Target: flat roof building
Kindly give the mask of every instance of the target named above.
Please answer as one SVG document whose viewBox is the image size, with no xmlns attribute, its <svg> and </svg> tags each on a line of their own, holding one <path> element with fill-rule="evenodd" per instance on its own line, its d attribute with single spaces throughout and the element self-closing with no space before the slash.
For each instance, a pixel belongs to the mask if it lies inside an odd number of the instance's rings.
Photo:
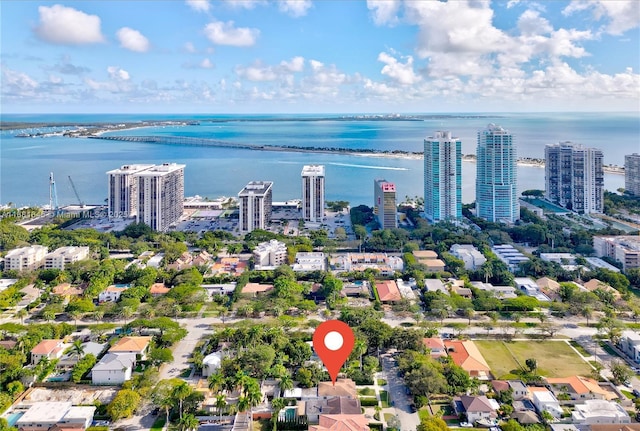
<svg viewBox="0 0 640 431">
<path fill-rule="evenodd" d="M 9 251 L 4 258 L 4 266 L 5 270 L 9 270 L 24 271 L 37 269 L 43 266 L 46 255 L 48 251 L 47 247 L 39 245 L 35 245 L 31 246 L 18 248 Z"/>
<path fill-rule="evenodd" d="M 45 257 L 44 269 L 57 269 L 64 270 L 65 265 L 81 260 L 86 259 L 89 255 L 90 248 L 86 246 L 81 247 L 73 246 L 67 246 L 65 247 L 61 247 L 50 253 L 48 253 Z"/>
<path fill-rule="evenodd" d="M 136 222 L 146 224 L 156 231 L 167 231 L 170 225 L 179 221 L 182 216 L 184 208 L 184 171 L 185 165 L 173 163 L 164 163 L 136 173 L 137 185 L 138 207 L 136 217 Z"/>
<path fill-rule="evenodd" d="M 374 212 L 382 229 L 397 228 L 397 216 L 396 193 L 396 187 L 394 183 L 388 182 L 384 179 L 374 179 Z"/>
<path fill-rule="evenodd" d="M 549 201 L 575 212 L 582 214 L 599 213 L 603 212 L 604 196 L 604 185 L 603 154 L 601 150 L 587 147 L 570 142 L 562 142 L 554 144 L 546 144 L 545 149 L 545 167 L 546 197 Z"/>
<path fill-rule="evenodd" d="M 322 222 L 324 216 L 325 198 L 325 167 L 322 165 L 305 165 L 302 170 L 301 174 L 302 180 L 302 217 L 304 221 L 314 222 L 318 223 Z"/>
<path fill-rule="evenodd" d="M 238 193 L 239 203 L 239 229 L 243 232 L 250 232 L 256 229 L 267 229 L 271 221 L 272 205 L 272 190 L 273 182 L 267 181 L 251 181 Z"/>
<path fill-rule="evenodd" d="M 640 154 L 636 153 L 625 156 L 625 191 L 635 196 L 640 196 Z"/>
<path fill-rule="evenodd" d="M 297 252 L 296 255 L 296 262 L 292 266 L 293 271 L 298 272 L 325 271 L 326 269 L 326 255 L 322 252 Z"/>
<path fill-rule="evenodd" d="M 287 263 L 287 248 L 286 244 L 274 239 L 267 242 L 259 243 L 253 252 L 255 270 L 263 270 L 274 269 L 279 266 Z"/>
<path fill-rule="evenodd" d="M 453 244 L 450 249 L 451 254 L 460 259 L 464 262 L 464 266 L 466 270 L 475 270 L 481 266 L 486 262 L 486 257 L 474 246 L 470 244 Z"/>
<path fill-rule="evenodd" d="M 489 124 L 485 129 L 478 132 L 477 145 L 476 206 L 478 216 L 488 221 L 512 223 L 519 219 L 519 205 L 517 187 L 517 154 L 512 134 L 503 128 L 494 124 Z"/>
<path fill-rule="evenodd" d="M 424 210 L 426 218 L 433 223 L 446 220 L 462 218 L 462 181 L 461 177 L 462 167 L 462 160 L 461 139 L 452 136 L 451 131 L 437 131 L 433 136 L 427 137 L 424 141 Z"/>
<path fill-rule="evenodd" d="M 628 236 L 595 236 L 593 239 L 593 246 L 598 257 L 607 257 L 612 258 L 622 263 L 624 271 L 635 268 L 640 268 L 640 237 L 627 235 Z"/>
<path fill-rule="evenodd" d="M 107 172 L 108 178 L 108 216 L 111 218 L 122 218 L 135 217 L 137 213 L 138 201 L 138 183 L 134 176 L 137 173 L 149 169 L 155 165 L 151 164 L 131 164 L 129 165 L 124 165 L 119 168 Z"/>
</svg>

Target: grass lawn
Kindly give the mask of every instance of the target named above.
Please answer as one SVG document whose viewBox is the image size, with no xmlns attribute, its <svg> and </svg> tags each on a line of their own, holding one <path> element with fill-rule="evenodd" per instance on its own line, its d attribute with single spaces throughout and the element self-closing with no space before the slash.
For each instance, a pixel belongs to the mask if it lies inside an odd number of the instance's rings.
<svg viewBox="0 0 640 431">
<path fill-rule="evenodd" d="M 569 342 L 572 347 L 573 347 L 585 357 L 593 356 L 591 355 L 584 347 L 577 342 L 573 340 Z"/>
<path fill-rule="evenodd" d="M 591 367 L 584 361 L 563 341 L 537 341 L 505 343 L 500 341 L 487 341 L 476 341 L 477 346 L 491 368 L 494 377 L 499 378 L 506 377 L 524 366 L 526 359 L 534 357 L 537 361 L 537 374 L 549 377 L 564 377 L 574 375 L 590 375 Z"/>
<path fill-rule="evenodd" d="M 387 408 L 390 407 L 390 399 L 388 391 L 382 390 L 381 392 L 380 390 L 380 395 L 381 403 L 383 408 Z"/>
<path fill-rule="evenodd" d="M 428 408 L 420 408 L 422 409 L 418 410 L 418 414 L 421 422 L 424 420 L 425 420 L 430 417 L 430 414 Z"/>
<path fill-rule="evenodd" d="M 252 425 L 253 425 L 252 429 L 255 431 L 270 431 L 272 428 L 270 420 L 266 419 L 262 420 L 254 420 Z"/>
<path fill-rule="evenodd" d="M 358 394 L 365 396 L 368 396 L 375 395 L 375 391 L 373 388 L 365 387 L 366 388 L 358 389 Z"/>
<path fill-rule="evenodd" d="M 393 418 L 395 417 L 395 415 L 391 413 L 384 413 L 385 422 L 387 422 Z"/>
<path fill-rule="evenodd" d="M 632 399 L 632 400 L 636 398 L 630 391 L 624 390 L 619 391 L 624 394 L 627 398 Z"/>
<path fill-rule="evenodd" d="M 162 417 L 158 417 L 154 423 L 151 428 L 151 431 L 162 431 L 162 429 L 165 423 L 165 419 L 166 419 L 165 415 L 160 416 Z"/>
<path fill-rule="evenodd" d="M 387 384 L 387 381 L 384 379 L 378 379 L 377 382 L 378 386 L 383 386 Z"/>
</svg>

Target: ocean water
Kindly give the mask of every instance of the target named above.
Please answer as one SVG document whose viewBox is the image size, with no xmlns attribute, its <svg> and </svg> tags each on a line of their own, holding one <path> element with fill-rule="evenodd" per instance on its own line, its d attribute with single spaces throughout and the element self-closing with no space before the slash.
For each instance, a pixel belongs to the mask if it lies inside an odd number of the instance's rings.
<svg viewBox="0 0 640 431">
<path fill-rule="evenodd" d="M 374 157 L 360 155 L 272 152 L 238 149 L 177 146 L 61 137 L 17 138 L 15 130 L 0 132 L 0 203 L 12 202 L 17 205 L 43 205 L 49 202 L 49 173 L 54 171 L 59 205 L 78 203 L 68 179 L 70 175 L 84 203 L 103 203 L 107 195 L 107 171 L 125 164 L 174 162 L 185 164 L 185 194 L 212 197 L 236 195 L 249 180 L 274 180 L 274 200 L 299 198 L 301 186 L 300 173 L 304 164 L 322 164 L 326 166 L 326 194 L 328 200 L 347 200 L 353 205 L 373 203 L 373 179 L 382 178 L 396 183 L 399 199 L 423 195 L 423 163 L 418 159 Z M 437 130 L 450 130 L 461 139 L 465 155 L 475 153 L 476 133 L 490 123 L 499 124 L 514 133 L 519 156 L 544 158 L 544 144 L 568 140 L 603 149 L 605 164 L 623 165 L 625 153 L 640 152 L 640 119 L 637 114 L 463 114 L 422 117 L 420 121 L 363 120 L 347 121 L 335 116 L 322 117 L 322 121 L 308 121 L 320 116 L 268 115 L 259 116 L 115 115 L 2 115 L 2 121 L 14 121 L 67 124 L 197 119 L 201 125 L 142 128 L 111 133 L 122 135 L 157 135 L 202 137 L 241 143 L 386 150 L 422 151 L 424 138 Z M 544 168 L 519 166 L 519 190 L 544 187 Z M 463 163 L 463 202 L 475 200 L 475 163 Z M 605 188 L 613 190 L 624 186 L 623 175 L 605 174 Z"/>
</svg>

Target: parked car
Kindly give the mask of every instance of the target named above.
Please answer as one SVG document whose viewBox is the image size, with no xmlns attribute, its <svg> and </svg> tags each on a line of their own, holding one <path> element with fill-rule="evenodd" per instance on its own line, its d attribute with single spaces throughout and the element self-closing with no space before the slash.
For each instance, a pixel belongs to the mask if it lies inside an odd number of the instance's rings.
<svg viewBox="0 0 640 431">
<path fill-rule="evenodd" d="M 471 423 L 467 422 L 460 422 L 459 425 L 460 427 L 467 428 L 471 428 L 474 426 Z"/>
</svg>

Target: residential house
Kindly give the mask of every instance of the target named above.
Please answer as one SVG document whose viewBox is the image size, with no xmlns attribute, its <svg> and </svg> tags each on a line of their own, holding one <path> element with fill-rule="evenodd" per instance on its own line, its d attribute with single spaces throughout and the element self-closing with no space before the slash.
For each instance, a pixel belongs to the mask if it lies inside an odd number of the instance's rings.
<svg viewBox="0 0 640 431">
<path fill-rule="evenodd" d="M 272 284 L 247 283 L 242 289 L 241 292 L 242 295 L 253 297 L 266 294 L 274 289 Z"/>
<path fill-rule="evenodd" d="M 136 355 L 131 353 L 113 353 L 107 352 L 92 369 L 91 373 L 92 379 L 92 384 L 97 385 L 119 385 L 131 379 L 131 376 L 136 363 Z"/>
<path fill-rule="evenodd" d="M 347 378 L 339 379 L 333 384 L 330 382 L 318 382 L 318 397 L 324 398 L 335 397 L 335 396 L 342 397 L 358 398 L 358 395 L 355 382 L 353 380 Z"/>
<path fill-rule="evenodd" d="M 497 418 L 498 415 L 494 406 L 486 396 L 472 396 L 465 395 L 458 397 L 454 397 L 453 402 L 453 406 L 456 414 L 462 414 L 466 415 L 467 420 L 470 424 L 480 420 L 483 421 L 491 421 Z"/>
<path fill-rule="evenodd" d="M 322 252 L 296 252 L 295 262 L 292 266 L 293 272 L 301 272 L 324 271 L 326 270 L 326 255 Z"/>
<path fill-rule="evenodd" d="M 536 284 L 541 292 L 545 294 L 548 297 L 553 300 L 560 300 L 559 292 L 560 288 L 560 284 L 556 281 L 547 277 L 543 277 L 536 280 Z"/>
<path fill-rule="evenodd" d="M 320 415 L 361 415 L 362 413 L 360 401 L 358 398 L 340 397 L 336 396 L 337 397 L 309 399 L 299 402 L 304 405 L 298 407 L 304 407 L 304 412 L 310 424 L 318 423 Z"/>
<path fill-rule="evenodd" d="M 378 293 L 379 300 L 382 302 L 396 302 L 401 300 L 402 296 L 394 280 L 375 280 L 375 287 Z"/>
<path fill-rule="evenodd" d="M 441 272 L 445 270 L 445 263 L 439 259 L 437 253 L 431 250 L 417 250 L 413 252 L 414 256 L 419 263 L 425 266 L 426 272 Z"/>
<path fill-rule="evenodd" d="M 84 293 L 84 289 L 78 286 L 73 286 L 69 283 L 63 283 L 56 286 L 52 289 L 52 294 L 58 296 L 62 297 L 65 303 L 69 302 L 72 297 L 76 297 L 80 296 Z"/>
<path fill-rule="evenodd" d="M 30 406 L 16 422 L 15 427 L 22 431 L 44 431 L 56 427 L 61 430 L 66 429 L 79 430 L 83 430 L 87 428 L 91 425 L 96 408 L 95 406 L 73 406 L 71 402 L 48 402 L 36 402 Z"/>
<path fill-rule="evenodd" d="M 193 259 L 192 262 L 192 266 L 199 267 L 203 266 L 206 267 L 210 266 L 212 262 L 213 258 L 214 257 L 205 250 L 201 250 Z"/>
<path fill-rule="evenodd" d="M 154 283 L 150 288 L 150 293 L 153 298 L 158 297 L 167 294 L 170 290 L 170 288 L 166 287 L 164 283 Z"/>
<path fill-rule="evenodd" d="M 576 404 L 572 415 L 572 420 L 574 424 L 582 425 L 591 424 L 626 424 L 631 422 L 629 415 L 621 405 L 613 401 L 597 400 L 587 400 L 582 404 Z"/>
<path fill-rule="evenodd" d="M 619 346 L 624 353 L 637 363 L 640 363 L 640 334 L 633 331 L 624 331 L 619 342 Z"/>
<path fill-rule="evenodd" d="M 529 391 L 534 405 L 539 413 L 546 411 L 550 413 L 555 418 L 559 418 L 563 415 L 563 411 L 558 400 L 551 391 L 543 387 L 529 387 Z"/>
<path fill-rule="evenodd" d="M 475 270 L 477 269 L 486 262 L 486 258 L 482 253 L 478 251 L 476 247 L 470 244 L 466 244 L 462 245 L 458 244 L 453 244 L 450 249 L 451 254 L 460 259 L 464 262 L 464 268 L 467 270 Z"/>
<path fill-rule="evenodd" d="M 360 414 L 361 415 L 320 415 L 318 425 L 312 425 L 307 429 L 310 431 L 371 431 L 368 425 L 369 421 L 364 415 Z"/>
<path fill-rule="evenodd" d="M 180 271 L 184 269 L 190 268 L 193 264 L 193 257 L 188 251 L 184 251 L 175 261 L 171 263 L 166 265 L 168 270 L 173 270 Z"/>
<path fill-rule="evenodd" d="M 201 287 L 207 291 L 209 297 L 213 298 L 214 296 L 223 295 L 232 295 L 236 288 L 237 282 L 231 282 L 233 283 L 217 284 L 209 284 L 201 285 Z"/>
<path fill-rule="evenodd" d="M 60 339 L 45 339 L 36 345 L 31 351 L 31 364 L 34 365 L 40 362 L 44 357 L 50 360 L 59 359 L 62 355 L 65 349 L 64 341 Z"/>
<path fill-rule="evenodd" d="M 528 388 L 524 382 L 520 380 L 511 380 L 507 381 L 503 380 L 493 380 L 492 385 L 493 389 L 497 392 L 509 391 L 509 389 L 512 393 L 513 400 L 519 401 L 529 396 L 529 392 Z"/>
<path fill-rule="evenodd" d="M 601 387 L 596 380 L 587 377 L 579 376 L 569 376 L 571 377 L 555 378 L 546 378 L 546 382 L 551 388 L 555 395 L 557 396 L 561 393 L 568 394 L 571 398 L 571 400 L 576 400 L 599 399 L 610 400 L 618 398 L 617 394 Z"/>
<path fill-rule="evenodd" d="M 595 278 L 583 284 L 583 285 L 587 290 L 592 291 L 599 289 L 605 292 L 611 293 L 615 300 L 620 300 L 621 296 L 620 292 L 606 283 Z"/>
<path fill-rule="evenodd" d="M 207 377 L 212 374 L 213 374 L 220 368 L 223 355 L 221 351 L 217 351 L 211 353 L 203 358 L 202 363 L 202 376 Z"/>
<path fill-rule="evenodd" d="M 526 295 L 529 296 L 534 297 L 540 301 L 549 302 L 550 298 L 545 295 L 540 289 L 535 281 L 527 277 L 515 277 L 514 280 L 516 287 Z"/>
<path fill-rule="evenodd" d="M 231 257 L 223 257 L 218 259 L 209 270 L 212 275 L 226 275 L 239 276 L 246 270 L 247 266 L 247 262 L 242 260 L 238 257 L 229 256 Z"/>
<path fill-rule="evenodd" d="M 445 340 L 444 343 L 448 354 L 454 363 L 468 372 L 471 377 L 475 377 L 481 380 L 489 380 L 491 376 L 490 368 L 486 361 L 473 341 L 469 340 Z"/>
<path fill-rule="evenodd" d="M 364 297 L 369 298 L 370 296 L 369 286 L 369 282 L 365 280 L 355 281 L 352 283 L 343 283 L 342 295 L 349 297 Z"/>
<path fill-rule="evenodd" d="M 98 300 L 100 303 L 107 302 L 118 302 L 123 292 L 132 286 L 129 284 L 116 284 L 108 286 L 108 287 L 98 295 Z"/>
<path fill-rule="evenodd" d="M 522 425 L 539 424 L 541 422 L 538 416 L 535 411 L 527 410 L 521 411 L 515 411 L 510 415 L 511 419 L 515 419 L 519 423 Z"/>
<path fill-rule="evenodd" d="M 442 339 L 435 337 L 425 338 L 422 340 L 424 344 L 429 351 L 432 358 L 436 359 L 438 358 L 447 356 L 447 353 L 445 345 Z"/>
<path fill-rule="evenodd" d="M 144 360 L 146 357 L 152 337 L 148 336 L 125 336 L 119 340 L 109 349 L 109 353 L 130 353 L 135 354 L 137 358 Z"/>
<path fill-rule="evenodd" d="M 439 292 L 446 295 L 449 295 L 449 292 L 443 281 L 439 279 L 424 279 L 425 289 L 428 292 L 436 293 Z"/>
<path fill-rule="evenodd" d="M 495 286 L 490 283 L 488 283 L 477 281 L 475 281 L 470 283 L 477 289 L 492 292 L 495 297 L 501 300 L 508 299 L 516 298 L 517 296 L 514 286 Z"/>
<path fill-rule="evenodd" d="M 399 278 L 395 280 L 395 281 L 398 288 L 402 297 L 409 300 L 416 300 L 416 292 L 418 292 L 417 284 L 415 279 L 411 279 L 406 281 Z"/>
</svg>

